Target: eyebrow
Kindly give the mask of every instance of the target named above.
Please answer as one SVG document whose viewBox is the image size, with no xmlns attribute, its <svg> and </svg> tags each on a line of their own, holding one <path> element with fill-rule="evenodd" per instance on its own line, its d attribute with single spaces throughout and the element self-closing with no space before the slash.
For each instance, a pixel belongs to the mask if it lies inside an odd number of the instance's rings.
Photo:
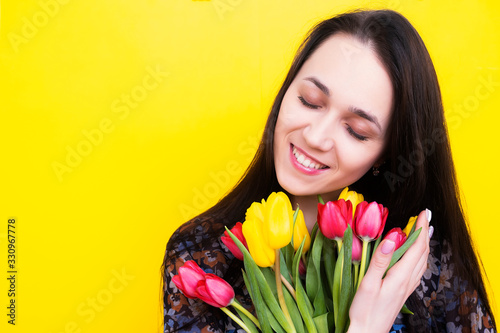
<svg viewBox="0 0 500 333">
<path fill-rule="evenodd" d="M 360 117 L 365 119 L 371 122 L 376 125 L 379 129 L 382 132 L 382 128 L 376 117 L 363 110 L 353 106 L 349 106 L 349 111 Z M 311 82 L 327 96 L 330 97 L 330 90 L 322 83 L 316 78 L 314 77 L 306 77 L 308 78 L 303 79 Z"/>
<path fill-rule="evenodd" d="M 382 131 L 381 125 L 379 123 L 376 117 L 363 110 L 353 106 L 349 106 L 349 111 L 355 114 L 360 117 L 365 119 L 371 122 L 377 126 L 380 131 Z"/>
<path fill-rule="evenodd" d="M 330 97 L 330 90 L 322 83 L 317 79 L 314 77 L 306 77 L 308 78 L 303 79 L 311 82 L 315 85 L 327 96 Z"/>
</svg>

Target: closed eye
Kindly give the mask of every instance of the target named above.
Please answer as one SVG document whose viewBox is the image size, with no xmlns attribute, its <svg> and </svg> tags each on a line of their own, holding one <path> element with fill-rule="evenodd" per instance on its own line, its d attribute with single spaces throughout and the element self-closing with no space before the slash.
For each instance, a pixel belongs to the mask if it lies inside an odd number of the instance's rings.
<svg viewBox="0 0 500 333">
<path fill-rule="evenodd" d="M 348 125 L 346 126 L 347 130 L 351 136 L 352 136 L 356 139 L 360 141 L 366 141 L 369 139 L 365 136 L 361 135 L 356 132 Z"/>
<path fill-rule="evenodd" d="M 306 101 L 302 96 L 298 96 L 298 98 L 304 106 L 305 106 L 311 109 L 316 109 L 320 108 L 320 106 L 312 104 Z"/>
</svg>

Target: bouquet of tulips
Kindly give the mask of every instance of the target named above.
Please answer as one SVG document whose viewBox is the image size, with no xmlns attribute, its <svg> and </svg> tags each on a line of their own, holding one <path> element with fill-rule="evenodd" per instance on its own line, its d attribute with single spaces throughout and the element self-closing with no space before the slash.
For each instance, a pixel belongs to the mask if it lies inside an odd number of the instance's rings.
<svg viewBox="0 0 500 333">
<path fill-rule="evenodd" d="M 254 304 L 256 317 L 250 313 L 236 301 L 233 289 L 226 281 L 212 274 L 207 274 L 192 261 L 187 261 L 172 280 L 188 298 L 198 298 L 213 306 L 220 308 L 247 332 L 346 332 L 349 325 L 349 307 L 368 267 L 371 255 L 380 242 L 389 210 L 376 202 L 366 202 L 362 195 L 344 188 L 337 201 L 324 202 L 318 195 L 318 221 L 309 235 L 302 211 L 298 208 L 294 211 L 289 200 L 284 192 L 273 193 L 265 200 L 255 202 L 249 207 L 243 224 L 239 222 L 222 236 L 222 240 L 236 258 L 244 261 L 243 279 Z M 395 242 L 396 247 L 389 268 L 394 265 L 419 235 L 420 229 L 415 231 L 416 216 L 410 219 L 404 231 L 399 228 L 392 229 L 384 236 Z M 227 307 L 233 306 L 235 313 Z M 401 311 L 409 312 L 405 307 Z"/>
</svg>

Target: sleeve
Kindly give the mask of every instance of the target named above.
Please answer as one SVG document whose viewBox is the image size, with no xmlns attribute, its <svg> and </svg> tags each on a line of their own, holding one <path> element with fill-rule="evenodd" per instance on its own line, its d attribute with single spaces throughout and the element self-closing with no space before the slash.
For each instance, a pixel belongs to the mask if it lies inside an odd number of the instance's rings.
<svg viewBox="0 0 500 333">
<path fill-rule="evenodd" d="M 213 227 L 210 222 L 199 223 L 189 222 L 177 230 L 169 240 L 165 259 L 164 304 L 164 332 L 188 332 L 192 333 L 219 332 L 244 332 L 229 318 L 219 309 L 208 305 L 200 300 L 187 298 L 173 283 L 172 277 L 177 274 L 179 268 L 188 260 L 193 260 L 207 273 L 212 273 L 224 278 L 231 262 L 234 258 L 218 238 L 213 236 Z"/>
<path fill-rule="evenodd" d="M 427 264 L 427 269 L 423 274 L 420 286 L 414 292 L 415 298 L 407 301 L 408 306 L 416 311 L 414 315 L 405 315 L 399 314 L 395 321 L 390 333 L 419 332 L 462 332 L 467 333 L 471 332 L 488 333 L 497 332 L 482 301 L 478 296 L 478 292 L 465 280 L 454 274 L 454 266 L 451 249 L 448 242 L 444 241 L 442 243 L 431 238 L 430 245 L 431 249 Z"/>
<path fill-rule="evenodd" d="M 478 295 L 478 293 L 469 282 L 454 274 L 454 264 L 451 259 L 452 255 L 451 249 L 448 243 L 444 241 L 442 247 L 440 262 L 436 262 L 434 271 L 439 272 L 439 279 L 437 280 L 435 291 L 430 294 L 428 301 L 430 314 L 434 322 L 433 324 L 443 332 L 462 332 L 466 333 L 471 332 L 488 333 L 497 332 L 483 302 Z"/>
</svg>

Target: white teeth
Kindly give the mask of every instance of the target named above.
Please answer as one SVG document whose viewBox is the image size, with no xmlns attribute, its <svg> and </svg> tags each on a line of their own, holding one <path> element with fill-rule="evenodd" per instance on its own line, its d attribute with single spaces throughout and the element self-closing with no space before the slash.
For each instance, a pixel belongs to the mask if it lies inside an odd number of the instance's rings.
<svg viewBox="0 0 500 333">
<path fill-rule="evenodd" d="M 305 167 L 315 169 L 322 169 L 326 168 L 326 166 L 321 164 L 318 164 L 313 162 L 304 155 L 299 152 L 298 151 L 294 146 L 292 152 L 298 162 L 299 163 Z"/>
</svg>

